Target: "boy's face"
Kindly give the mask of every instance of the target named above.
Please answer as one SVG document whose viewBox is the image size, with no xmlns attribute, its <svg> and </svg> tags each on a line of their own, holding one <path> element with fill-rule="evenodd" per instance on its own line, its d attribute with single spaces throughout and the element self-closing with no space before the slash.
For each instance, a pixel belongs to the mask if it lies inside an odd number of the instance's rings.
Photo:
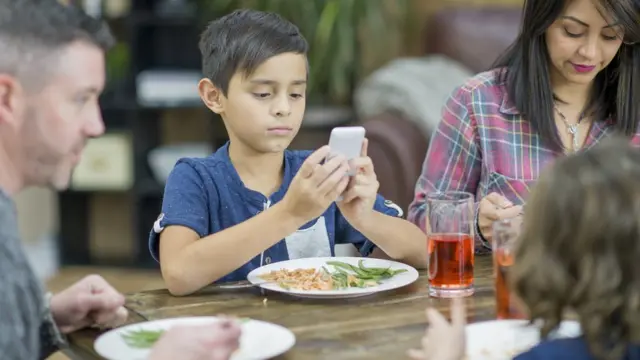
<svg viewBox="0 0 640 360">
<path fill-rule="evenodd" d="M 207 84 L 201 81 L 200 88 L 201 95 L 210 109 L 221 115 L 224 120 L 231 141 L 237 144 L 242 144 L 245 149 L 257 153 L 268 153 L 281 152 L 287 148 L 299 130 L 304 115 L 307 72 L 307 60 L 305 55 L 292 53 L 283 53 L 269 59 L 262 64 L 249 77 L 239 71 L 230 79 L 227 96 L 212 87 L 207 93 Z"/>
</svg>

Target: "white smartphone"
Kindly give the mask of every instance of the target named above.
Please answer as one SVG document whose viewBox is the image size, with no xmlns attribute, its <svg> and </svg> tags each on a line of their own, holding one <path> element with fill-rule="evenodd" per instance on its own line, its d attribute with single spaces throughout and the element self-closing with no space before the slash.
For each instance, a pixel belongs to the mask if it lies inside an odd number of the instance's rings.
<svg viewBox="0 0 640 360">
<path fill-rule="evenodd" d="M 328 158 L 338 155 L 342 155 L 348 160 L 355 158 L 360 156 L 362 147 L 365 137 L 365 129 L 361 126 L 351 126 L 347 127 L 336 127 L 331 131 L 329 143 L 330 150 L 330 154 Z M 350 176 L 356 175 L 353 169 L 349 173 Z"/>
</svg>

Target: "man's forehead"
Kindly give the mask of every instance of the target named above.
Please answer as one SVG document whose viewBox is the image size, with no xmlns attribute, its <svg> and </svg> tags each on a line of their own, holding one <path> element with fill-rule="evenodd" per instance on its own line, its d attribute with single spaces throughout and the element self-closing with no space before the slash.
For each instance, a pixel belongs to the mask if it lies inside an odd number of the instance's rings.
<svg viewBox="0 0 640 360">
<path fill-rule="evenodd" d="M 85 42 L 77 41 L 60 50 L 47 65 L 43 65 L 49 68 L 45 70 L 50 73 L 52 82 L 63 82 L 67 85 L 71 85 L 75 87 L 96 87 L 103 88 L 105 79 L 105 65 L 104 52 L 98 47 L 92 44 Z"/>
</svg>

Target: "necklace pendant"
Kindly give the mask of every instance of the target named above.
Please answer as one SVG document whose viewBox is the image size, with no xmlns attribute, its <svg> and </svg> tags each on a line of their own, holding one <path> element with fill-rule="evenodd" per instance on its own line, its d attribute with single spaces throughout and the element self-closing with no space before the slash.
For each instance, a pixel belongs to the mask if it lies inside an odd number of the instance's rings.
<svg viewBox="0 0 640 360">
<path fill-rule="evenodd" d="M 569 125 L 568 127 L 568 131 L 570 134 L 575 136 L 577 133 L 578 128 L 577 125 Z"/>
</svg>

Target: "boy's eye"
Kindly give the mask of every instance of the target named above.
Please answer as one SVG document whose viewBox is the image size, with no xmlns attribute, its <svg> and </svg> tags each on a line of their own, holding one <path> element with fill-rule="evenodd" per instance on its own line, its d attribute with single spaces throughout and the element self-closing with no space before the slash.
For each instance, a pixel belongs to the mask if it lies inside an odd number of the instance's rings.
<svg viewBox="0 0 640 360">
<path fill-rule="evenodd" d="M 254 96 L 258 98 L 265 98 L 269 96 L 271 94 L 267 93 L 253 93 Z"/>
<path fill-rule="evenodd" d="M 297 99 L 300 98 L 304 97 L 303 96 L 302 94 L 293 93 L 295 94 L 291 94 L 290 96 Z"/>
</svg>

